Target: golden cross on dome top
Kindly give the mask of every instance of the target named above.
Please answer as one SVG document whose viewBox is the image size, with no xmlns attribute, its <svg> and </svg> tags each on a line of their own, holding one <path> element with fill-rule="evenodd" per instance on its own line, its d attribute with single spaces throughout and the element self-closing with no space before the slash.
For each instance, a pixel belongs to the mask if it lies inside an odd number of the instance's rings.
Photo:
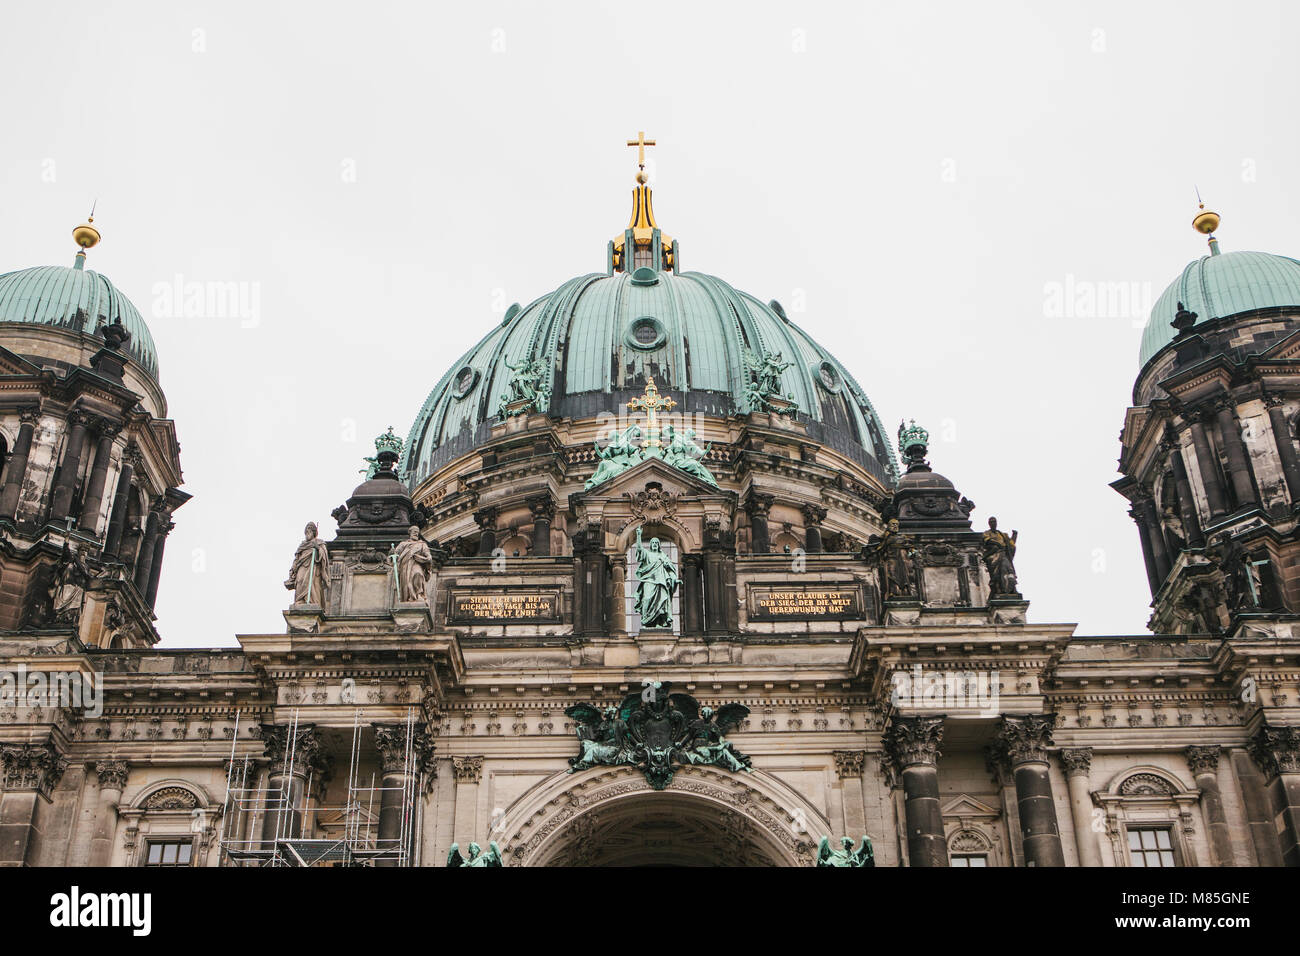
<svg viewBox="0 0 1300 956">
<path fill-rule="evenodd" d="M 678 404 L 670 397 L 660 397 L 657 387 L 652 376 L 647 376 L 647 382 L 643 396 L 631 399 L 627 403 L 627 407 L 631 410 L 645 410 L 647 414 L 647 438 L 643 445 L 649 447 L 660 447 L 659 430 L 656 412 L 660 410 L 669 411 Z"/>
<path fill-rule="evenodd" d="M 656 146 L 656 140 L 646 140 L 644 131 L 639 131 L 637 139 L 628 141 L 626 145 L 630 147 L 634 146 L 638 147 L 638 164 L 641 169 L 644 169 L 645 163 L 645 146 Z"/>
</svg>

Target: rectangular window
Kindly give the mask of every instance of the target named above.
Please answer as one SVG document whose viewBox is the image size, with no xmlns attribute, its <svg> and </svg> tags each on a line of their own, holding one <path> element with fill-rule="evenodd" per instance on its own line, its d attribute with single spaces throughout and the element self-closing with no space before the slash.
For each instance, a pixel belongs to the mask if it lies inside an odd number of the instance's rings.
<svg viewBox="0 0 1300 956">
<path fill-rule="evenodd" d="M 964 867 L 968 868 L 977 867 L 987 867 L 987 854 L 953 854 L 950 859 L 950 866 L 955 867 Z"/>
<path fill-rule="evenodd" d="M 1135 867 L 1176 867 L 1176 862 L 1172 844 L 1171 827 L 1144 827 L 1128 829 L 1128 837 L 1131 865 Z"/>
<path fill-rule="evenodd" d="M 149 841 L 145 866 L 153 867 L 187 867 L 191 865 L 192 853 L 192 840 L 187 839 Z"/>
</svg>

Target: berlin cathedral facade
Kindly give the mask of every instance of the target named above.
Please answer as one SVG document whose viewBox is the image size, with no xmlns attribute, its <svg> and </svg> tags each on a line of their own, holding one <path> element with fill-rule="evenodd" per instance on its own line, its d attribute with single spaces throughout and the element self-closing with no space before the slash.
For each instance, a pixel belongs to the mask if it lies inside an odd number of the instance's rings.
<svg viewBox="0 0 1300 956">
<path fill-rule="evenodd" d="M 1107 867 L 1300 865 L 1300 385 L 1300 262 L 1280 255 L 1219 250 L 1216 215 L 1202 209 L 1193 225 L 1210 241 L 1153 306 L 1122 434 L 1118 491 L 1135 521 L 1152 592 L 1149 636 L 1077 636 L 1072 625 L 1033 622 L 1017 580 L 1016 534 L 976 508 L 929 458 L 924 422 L 887 430 L 855 377 L 861 365 L 829 354 L 781 308 L 683 265 L 681 245 L 656 225 L 641 136 L 631 223 L 608 243 L 603 270 L 578 276 L 506 316 L 437 381 L 407 435 L 381 434 L 365 479 L 328 518 L 316 516 L 286 564 L 284 630 L 239 636 L 239 648 L 174 649 L 153 625 L 166 539 L 188 498 L 151 332 L 129 299 L 85 262 L 100 235 L 91 221 L 77 228 L 74 265 L 24 268 L 0 276 L 0 864 L 38 866 L 518 866 L 629 865 Z"/>
</svg>

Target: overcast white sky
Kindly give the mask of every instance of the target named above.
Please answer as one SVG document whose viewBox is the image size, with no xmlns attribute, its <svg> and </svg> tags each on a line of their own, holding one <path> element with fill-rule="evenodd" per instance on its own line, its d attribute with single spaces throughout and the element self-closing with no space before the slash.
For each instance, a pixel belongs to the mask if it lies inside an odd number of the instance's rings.
<svg viewBox="0 0 1300 956">
<path fill-rule="evenodd" d="M 104 240 L 89 260 L 133 300 L 152 326 L 192 501 L 177 513 L 157 605 L 164 646 L 232 644 L 236 633 L 283 631 L 284 579 L 304 522 L 315 518 L 332 537 L 330 511 L 351 493 L 374 436 L 391 424 L 404 435 L 435 380 L 516 301 L 527 303 L 574 275 L 604 269 L 605 242 L 626 224 L 635 156 L 622 143 L 642 128 L 655 139 L 656 217 L 681 242 L 684 268 L 713 273 L 765 300 L 774 298 L 857 375 L 892 433 L 904 415 L 931 428 L 931 461 L 977 504 L 977 528 L 992 514 L 1021 534 L 1017 565 L 1035 622 L 1080 622 L 1080 634 L 1143 633 L 1149 598 L 1136 531 L 1112 480 L 1147 307 L 1205 244 L 1191 229 L 1195 184 L 1222 215 L 1222 248 L 1299 253 L 1297 6 L 1284 3 L 326 3 L 8 3 L 0 39 L 3 197 L 0 271 L 73 260 L 71 232 L 97 196 Z M 175 283 L 242 283 L 246 309 L 192 316 L 166 302 Z M 1107 283 L 1133 284 L 1129 308 L 1053 310 L 1054 292 L 1087 296 Z"/>
</svg>

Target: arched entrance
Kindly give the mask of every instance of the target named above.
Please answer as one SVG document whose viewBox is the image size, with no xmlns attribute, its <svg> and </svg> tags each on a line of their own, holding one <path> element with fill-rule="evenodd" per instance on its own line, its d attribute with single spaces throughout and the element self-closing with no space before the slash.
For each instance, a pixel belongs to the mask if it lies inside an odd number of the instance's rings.
<svg viewBox="0 0 1300 956">
<path fill-rule="evenodd" d="M 700 866 L 737 865 L 799 866 L 812 864 L 818 832 L 826 829 L 824 819 L 798 795 L 766 774 L 730 774 L 711 768 L 681 768 L 667 790 L 653 791 L 639 773 L 628 768 L 604 769 L 553 780 L 507 815 L 518 822 L 506 845 L 507 866 Z"/>
</svg>

